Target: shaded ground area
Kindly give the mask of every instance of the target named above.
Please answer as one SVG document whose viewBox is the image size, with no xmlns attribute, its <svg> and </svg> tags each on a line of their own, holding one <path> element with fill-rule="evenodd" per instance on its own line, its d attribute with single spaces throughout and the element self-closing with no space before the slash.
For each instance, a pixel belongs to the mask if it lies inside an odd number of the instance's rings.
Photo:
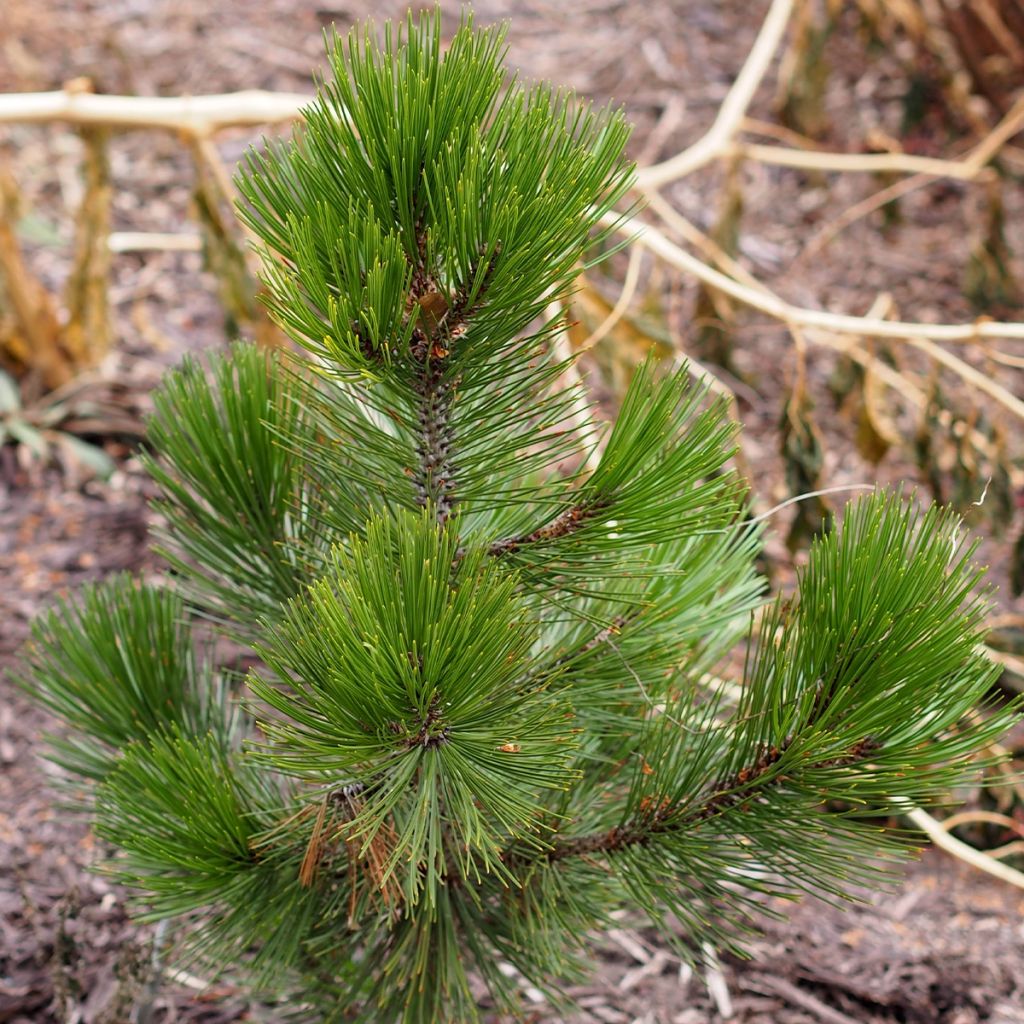
<svg viewBox="0 0 1024 1024">
<path fill-rule="evenodd" d="M 809 900 L 770 922 L 750 964 L 724 963 L 721 980 L 681 976 L 678 962 L 650 936 L 629 929 L 596 939 L 594 982 L 576 993 L 581 1009 L 572 1022 L 711 1024 L 731 1004 L 735 1020 L 757 1024 L 848 1024 L 852 1021 L 963 1024 L 1024 1022 L 1024 901 L 1018 893 L 931 852 L 893 890 L 845 913 Z M 152 986 L 151 931 L 128 923 L 123 894 L 86 868 L 102 854 L 79 818 L 59 805 L 38 752 L 38 737 L 50 724 L 0 676 L 0 1024 L 116 1024 L 134 1003 L 149 1006 L 148 1023 L 275 1020 L 274 1010 L 249 1005 L 229 987 Z M 77 75 L 90 75 L 101 91 L 172 95 L 257 87 L 309 91 L 309 68 L 322 65 L 321 29 L 332 22 L 343 28 L 365 15 L 402 14 L 406 4 L 300 0 L 210 4 L 198 0 L 6 0 L 0 51 L 0 90 L 50 89 Z M 530 77 L 550 78 L 598 99 L 624 103 L 637 128 L 632 151 L 645 164 L 664 157 L 699 136 L 711 121 L 757 30 L 766 3 L 620 2 L 476 3 L 479 21 L 512 16 L 511 59 Z M 891 292 L 904 317 L 931 321 L 969 319 L 973 313 L 961 295 L 962 277 L 982 199 L 976 190 L 947 184 L 909 196 L 879 245 L 877 220 L 860 221 L 809 262 L 801 260 L 802 243 L 878 186 L 861 176 L 823 179 L 750 165 L 743 169 L 743 264 L 794 301 L 849 312 L 864 312 L 882 289 Z M 0 667 L 12 667 L 31 616 L 54 594 L 117 570 L 160 571 L 145 549 L 146 487 L 129 457 L 111 485 L 76 486 L 5 458 L 0 464 Z M 120 352 L 107 369 L 130 378 L 133 403 L 144 412 L 147 389 L 182 352 L 223 344 L 223 315 L 199 254 L 165 252 L 116 256 L 113 289 Z M 79 149 L 66 128 L 25 126 L 3 130 L 0 145 L 26 195 L 37 240 L 30 245 L 32 265 L 56 289 L 66 278 Z M 118 137 L 113 144 L 116 230 L 191 231 L 189 159 L 176 139 L 143 131 Z M 743 442 L 758 494 L 769 504 L 787 496 L 775 433 L 793 346 L 781 327 L 745 317 L 735 336 L 742 412 L 749 429 Z M 903 83 L 894 64 L 866 65 L 852 30 L 832 43 L 836 60 L 824 107 L 841 140 L 859 138 L 871 128 L 898 131 Z M 820 419 L 826 438 L 825 480 L 844 484 L 875 478 L 848 440 L 851 425 L 826 411 Z M 703 228 L 713 225 L 721 168 L 710 168 L 667 191 L 674 205 Z M 663 303 L 667 327 L 685 350 L 692 335 L 693 282 L 666 283 L 651 272 L 650 295 Z M 1006 195 L 1010 242 L 1023 250 L 1020 190 Z M 255 134 L 230 132 L 217 139 L 222 157 L 233 165 Z M 828 360 L 812 366 L 811 386 L 820 408 L 827 410 Z M 905 455 L 892 454 L 880 470 L 887 480 L 914 475 Z M 942 153 L 949 139 L 933 132 L 914 141 L 918 152 Z M 770 114 L 771 88 L 761 92 L 753 113 Z M 553 1024 L 555 1017 L 540 1003 L 531 1011 L 538 1024 Z M 1020 372 L 1000 367 L 1007 385 L 1020 392 Z"/>
</svg>

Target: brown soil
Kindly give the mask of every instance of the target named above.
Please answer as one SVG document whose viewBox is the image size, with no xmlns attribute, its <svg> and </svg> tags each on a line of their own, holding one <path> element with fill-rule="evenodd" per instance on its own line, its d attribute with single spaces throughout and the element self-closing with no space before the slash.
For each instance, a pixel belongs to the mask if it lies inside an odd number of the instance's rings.
<svg viewBox="0 0 1024 1024">
<path fill-rule="evenodd" d="M 736 1021 L 781 1024 L 1024 1022 L 1024 901 L 1020 893 L 930 851 L 886 894 L 870 893 L 846 912 L 808 899 L 767 924 L 750 963 L 724 963 L 722 977 Z M 110 1024 L 127 1019 L 132 999 L 151 1007 L 148 1024 L 275 1019 L 231 989 L 151 983 L 151 931 L 128 922 L 124 894 L 87 869 L 101 854 L 81 818 L 59 806 L 39 753 L 39 735 L 52 725 L 0 673 L 0 1024 Z M 342 29 L 362 16 L 402 14 L 405 3 L 274 0 L 214 4 L 198 0 L 6 0 L 0 51 L 0 90 L 48 89 L 78 75 L 90 75 L 101 91 L 172 95 L 257 87 L 308 92 L 310 68 L 322 65 L 320 30 L 333 21 Z M 529 77 L 547 77 L 597 99 L 623 103 L 637 126 L 633 151 L 647 163 L 676 151 L 707 127 L 747 51 L 766 5 L 650 0 L 642 4 L 596 0 L 489 2 L 475 4 L 479 22 L 512 17 L 510 58 Z M 977 191 L 946 185 L 916 193 L 903 204 L 904 221 L 882 233 L 875 219 L 855 224 L 808 266 L 798 263 L 801 241 L 878 186 L 859 176 L 820 180 L 761 167 L 746 167 L 742 261 L 793 301 L 850 312 L 865 312 L 880 289 L 892 292 L 904 317 L 923 320 L 964 320 L 973 315 L 959 288 L 980 201 Z M 67 479 L 0 458 L 0 668 L 13 669 L 30 618 L 56 594 L 116 570 L 160 572 L 145 545 L 147 485 L 124 446 L 110 446 L 122 468 L 110 484 L 71 485 Z M 147 389 L 182 352 L 223 344 L 222 317 L 213 283 L 196 254 L 154 253 L 115 257 L 113 286 L 119 349 L 104 371 L 127 383 L 134 409 L 145 410 Z M 581 1009 L 572 1021 L 703 1024 L 722 1019 L 724 996 L 713 997 L 715 978 L 687 977 L 667 950 L 623 921 L 623 932 L 597 937 L 594 982 L 576 993 Z M 34 219 L 31 265 L 56 289 L 65 280 L 75 194 L 76 142 L 63 127 L 18 126 L 0 131 L 0 156 L 9 159 Z M 775 432 L 792 363 L 791 344 L 781 328 L 747 316 L 736 334 L 748 458 L 757 492 L 767 505 L 786 497 Z M 114 140 L 115 229 L 189 231 L 190 164 L 177 139 L 141 131 Z M 894 62 L 866 62 L 851 26 L 830 43 L 833 64 L 826 104 L 834 148 L 853 147 L 874 121 L 896 133 L 904 78 Z M 823 413 L 828 483 L 871 481 L 877 473 L 852 450 L 849 423 Z M 721 171 L 710 168 L 667 191 L 674 204 L 702 227 L 712 224 Z M 669 326 L 686 345 L 696 289 L 688 282 L 672 286 Z M 1006 194 L 1011 245 L 1024 252 L 1021 190 Z M 232 165 L 257 133 L 235 131 L 217 138 L 222 157 Z M 827 360 L 814 360 L 811 384 L 820 409 L 827 409 Z M 914 142 L 919 152 L 950 152 L 956 144 L 933 129 Z M 887 480 L 914 476 L 905 455 L 890 455 L 879 473 Z M 765 87 L 752 112 L 770 116 L 771 87 Z M 992 560 L 1003 566 L 1007 547 L 992 544 Z M 1005 384 L 1020 391 L 1020 377 L 1001 369 Z M 551 1024 L 556 1019 L 539 1004 L 533 1019 Z M 777 535 L 771 536 L 770 553 L 785 557 Z"/>
</svg>

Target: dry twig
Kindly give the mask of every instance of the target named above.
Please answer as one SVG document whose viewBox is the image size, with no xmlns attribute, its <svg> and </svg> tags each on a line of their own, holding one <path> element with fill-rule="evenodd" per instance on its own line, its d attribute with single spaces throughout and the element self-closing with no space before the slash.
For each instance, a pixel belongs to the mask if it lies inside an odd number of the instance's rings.
<svg viewBox="0 0 1024 1024">
<path fill-rule="evenodd" d="M 604 320 L 592 332 L 579 347 L 582 352 L 594 346 L 609 334 L 621 320 L 626 313 L 634 297 L 639 280 L 642 257 L 642 250 L 635 246 L 631 249 L 629 262 L 620 295 L 615 305 Z"/>
<path fill-rule="evenodd" d="M 64 121 L 74 124 L 123 128 L 161 128 L 203 137 L 225 127 L 245 125 L 252 126 L 292 121 L 300 116 L 302 108 L 313 98 L 307 95 L 250 90 L 223 94 L 174 97 L 141 97 L 91 94 L 74 87 L 54 92 L 0 94 L 0 123 L 44 123 Z"/>
<path fill-rule="evenodd" d="M 765 976 L 758 979 L 759 987 L 765 988 L 793 1005 L 798 1006 L 808 1011 L 824 1024 L 858 1024 L 853 1018 L 829 1006 L 809 992 L 780 977 L 771 977 Z"/>
<path fill-rule="evenodd" d="M 815 328 L 841 335 L 848 334 L 904 340 L 915 338 L 936 341 L 971 343 L 986 339 L 1024 339 L 1024 322 L 997 322 L 987 318 L 964 324 L 927 324 L 903 321 L 893 321 L 810 309 L 793 305 L 764 287 L 756 288 L 741 283 L 715 269 L 673 243 L 655 227 L 648 224 L 626 227 L 617 224 L 617 218 L 609 214 L 602 222 L 630 234 L 640 244 L 672 266 L 689 274 L 745 304 L 787 324 L 794 324 L 806 328 Z"/>
<path fill-rule="evenodd" d="M 998 825 L 1024 836 L 1024 825 L 1013 818 L 1001 813 L 979 809 L 959 812 L 943 820 L 939 824 L 947 833 L 962 825 L 982 823 Z"/>
<path fill-rule="evenodd" d="M 793 10 L 793 0 L 773 0 L 759 33 L 743 67 L 722 104 L 710 129 L 702 138 L 682 152 L 668 160 L 641 170 L 638 175 L 639 185 L 645 190 L 655 190 L 670 182 L 681 178 L 721 156 L 738 130 L 754 95 L 764 77 L 784 34 Z"/>
<path fill-rule="evenodd" d="M 953 856 L 976 868 L 1018 888 L 1024 889 L 1024 873 L 1004 864 L 985 853 L 974 848 L 950 835 L 939 821 L 920 808 L 909 808 L 904 812 L 907 818 L 931 840 L 934 844 Z"/>
</svg>

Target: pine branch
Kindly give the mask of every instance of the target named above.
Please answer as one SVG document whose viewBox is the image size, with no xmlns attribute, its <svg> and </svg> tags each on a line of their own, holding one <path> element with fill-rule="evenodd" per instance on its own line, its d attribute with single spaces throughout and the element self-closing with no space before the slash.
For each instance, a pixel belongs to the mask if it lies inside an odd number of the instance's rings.
<svg viewBox="0 0 1024 1024">
<path fill-rule="evenodd" d="M 593 112 L 544 86 L 523 90 L 502 71 L 503 33 L 461 26 L 444 54 L 437 13 L 375 39 L 368 30 L 330 43 L 333 78 L 321 84 L 300 137 L 251 154 L 239 182 L 242 217 L 262 243 L 270 313 L 307 354 L 270 356 L 245 347 L 171 375 L 157 396 L 150 428 L 164 544 L 181 597 L 123 582 L 60 605 L 38 628 L 27 661 L 40 700 L 78 733 L 53 747 L 60 763 L 97 785 L 97 829 L 121 849 L 111 866 L 153 915 L 185 918 L 195 954 L 246 969 L 325 1015 L 411 1023 L 479 1019 L 473 976 L 515 1017 L 517 995 L 504 963 L 556 996 L 563 975 L 585 965 L 578 949 L 619 905 L 639 907 L 667 936 L 737 950 L 762 893 L 830 892 L 873 878 L 888 846 L 870 819 L 931 798 L 957 783 L 1017 710 L 985 706 L 996 670 L 978 653 L 985 606 L 952 517 L 904 511 L 898 498 L 859 502 L 813 551 L 793 601 L 766 610 L 733 707 L 725 687 L 707 693 L 704 675 L 738 642 L 763 598 L 742 484 L 726 468 L 734 438 L 725 411 L 682 373 L 662 373 L 652 360 L 637 371 L 598 460 L 572 425 L 585 396 L 566 385 L 551 300 L 565 300 L 589 251 L 607 252 L 633 172 L 622 156 L 629 129 L 616 112 Z M 250 742 L 241 742 L 231 696 L 194 656 L 186 619 L 192 607 L 252 646 Z"/>
<path fill-rule="evenodd" d="M 464 877 L 501 868 L 497 855 L 506 839 L 514 836 L 529 842 L 542 810 L 537 791 L 567 787 L 574 776 L 566 767 L 571 747 L 562 700 L 524 671 L 535 630 L 514 594 L 515 583 L 479 550 L 453 565 L 458 533 L 438 529 L 431 510 L 370 522 L 365 536 L 336 551 L 331 573 L 311 588 L 307 597 L 291 602 L 282 621 L 269 634 L 259 652 L 284 686 L 253 678 L 249 687 L 275 713 L 261 724 L 269 739 L 259 759 L 275 769 L 320 785 L 334 773 L 365 784 L 361 812 L 349 833 L 365 847 L 395 821 L 406 823 L 388 854 L 385 878 L 395 875 L 407 903 L 436 903 L 450 854 Z M 457 838 L 450 848 L 439 839 L 443 820 Z M 371 692 L 362 683 L 377 680 Z"/>
<path fill-rule="evenodd" d="M 524 506 L 543 497 L 543 477 L 578 450 L 579 442 L 565 426 L 577 397 L 551 387 L 560 374 L 545 352 L 555 325 L 522 335 L 551 299 L 570 290 L 585 248 L 609 235 L 596 221 L 625 194 L 633 171 L 620 157 L 627 132 L 619 115 L 577 109 L 545 87 L 502 94 L 501 32 L 460 29 L 445 57 L 435 51 L 434 19 L 410 25 L 400 52 L 391 40 L 380 54 L 368 37 L 352 37 L 347 54 L 336 39 L 331 53 L 336 75 L 307 112 L 307 132 L 301 142 L 252 155 L 239 182 L 243 218 L 267 246 L 267 284 L 272 312 L 285 331 L 322 360 L 324 372 L 353 382 L 363 399 L 395 424 L 395 441 L 404 448 L 416 505 L 431 505 L 442 524 L 457 505 L 491 523 L 525 523 Z M 400 500 L 397 485 L 381 481 L 390 501 Z M 463 77 L 448 71 L 461 63 L 473 69 Z"/>
<path fill-rule="evenodd" d="M 996 711 L 990 720 L 964 720 L 993 680 L 993 669 L 975 653 L 984 607 L 969 591 L 977 576 L 966 556 L 955 551 L 958 522 L 933 510 L 922 516 L 899 509 L 894 498 L 875 496 L 848 506 L 842 528 L 815 545 L 792 604 L 778 602 L 764 619 L 740 704 L 724 722 L 716 701 L 702 706 L 676 698 L 651 720 L 627 797 L 599 814 L 581 808 L 580 820 L 606 818 L 604 825 L 577 835 L 556 836 L 545 851 L 509 852 L 505 860 L 516 874 L 541 860 L 552 865 L 598 856 L 636 871 L 631 851 L 659 849 L 682 869 L 690 856 L 692 871 L 719 876 L 731 861 L 723 850 L 745 837 L 735 854 L 778 872 L 789 884 L 801 885 L 832 854 L 809 835 L 786 836 L 795 813 L 808 827 L 822 816 L 822 799 L 849 802 L 843 819 L 851 840 L 879 842 L 858 820 L 894 812 L 908 800 L 918 803 L 955 784 L 987 737 L 998 734 L 1014 710 Z M 723 848 L 720 865 L 705 863 L 693 842 L 709 828 Z"/>
<path fill-rule="evenodd" d="M 416 449 L 418 461 L 414 476 L 418 505 L 434 508 L 439 525 L 444 525 L 451 514 L 455 505 L 456 471 L 452 455 L 454 439 L 450 418 L 450 407 L 452 400 L 452 385 L 446 378 L 439 356 L 428 355 L 424 359 L 416 387 L 419 399 L 418 423 L 419 433 Z"/>
<path fill-rule="evenodd" d="M 275 612 L 280 603 L 299 591 L 333 538 L 317 538 L 311 515 L 318 504 L 317 483 L 304 470 L 300 455 L 280 442 L 283 434 L 298 449 L 313 439 L 315 426 L 305 408 L 310 379 L 287 369 L 286 356 L 240 345 L 226 355 L 211 357 L 212 383 L 192 359 L 166 377 L 154 400 L 155 411 L 147 426 L 148 437 L 163 458 L 145 457 L 146 466 L 163 494 L 155 504 L 167 523 L 160 531 L 163 555 L 188 583 L 189 595 L 198 606 L 233 624 L 238 632 L 251 637 L 255 617 Z"/>
<path fill-rule="evenodd" d="M 419 433 L 416 450 L 418 462 L 413 474 L 417 493 L 417 503 L 422 507 L 433 507 L 439 525 L 444 525 L 454 509 L 457 471 L 452 457 L 456 440 L 450 413 L 457 385 L 446 371 L 447 361 L 471 329 L 473 316 L 486 302 L 488 282 L 493 274 L 497 256 L 497 248 L 483 267 L 480 261 L 470 267 L 469 278 L 480 283 L 472 296 L 463 286 L 453 298 L 447 297 L 429 277 L 424 254 L 425 242 L 420 234 L 417 239 L 418 264 L 413 271 L 411 296 L 416 322 L 409 354 L 415 371 L 414 387 L 419 399 L 418 419 Z"/>
<path fill-rule="evenodd" d="M 609 506 L 599 501 L 575 504 L 561 513 L 545 526 L 539 527 L 528 534 L 498 540 L 491 543 L 488 548 L 488 553 L 496 557 L 519 552 L 523 547 L 570 537 L 585 526 L 589 520 L 600 515 Z"/>
<path fill-rule="evenodd" d="M 622 574 L 624 561 L 635 558 L 631 573 L 644 573 L 646 562 L 657 563 L 659 550 L 678 539 L 726 529 L 740 516 L 742 490 L 736 478 L 724 471 L 732 429 L 720 403 L 702 410 L 705 392 L 693 385 L 686 371 L 661 375 L 652 360 L 637 370 L 599 463 L 591 476 L 561 500 L 561 510 L 544 524 L 526 532 L 492 541 L 488 551 L 522 570 L 527 586 L 536 586 L 539 593 L 574 590 L 582 580 Z M 552 576 L 561 575 L 564 581 L 552 588 Z"/>
<path fill-rule="evenodd" d="M 604 832 L 555 841 L 543 856 L 552 863 L 569 858 L 602 854 L 613 855 L 629 847 L 644 846 L 659 838 L 699 828 L 701 823 L 733 810 L 743 811 L 745 803 L 761 795 L 772 787 L 784 785 L 790 780 L 773 770 L 783 757 L 790 744 L 763 750 L 758 758 L 729 777 L 713 783 L 705 793 L 693 801 L 687 800 L 685 810 L 680 813 L 670 803 L 649 804 L 631 821 Z M 850 746 L 846 753 L 826 758 L 801 768 L 812 772 L 852 766 L 868 759 L 882 747 L 874 737 L 866 737 Z M 742 830 L 742 822 L 732 820 L 729 824 L 730 829 Z"/>
<path fill-rule="evenodd" d="M 87 587 L 73 600 L 58 600 L 48 614 L 34 623 L 31 642 L 25 652 L 26 672 L 15 681 L 78 734 L 51 740 L 53 761 L 93 783 L 103 779 L 116 767 L 120 753 L 131 742 L 177 729 L 188 735 L 202 735 L 212 730 L 227 736 L 235 729 L 225 706 L 223 686 L 206 664 L 198 664 L 183 601 L 172 592 L 141 584 L 126 576 L 116 576 L 103 583 Z"/>
</svg>

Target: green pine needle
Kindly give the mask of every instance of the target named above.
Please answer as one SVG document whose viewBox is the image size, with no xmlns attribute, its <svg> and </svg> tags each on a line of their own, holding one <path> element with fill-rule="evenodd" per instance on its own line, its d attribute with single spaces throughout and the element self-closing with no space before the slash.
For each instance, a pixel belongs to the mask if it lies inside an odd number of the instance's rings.
<svg viewBox="0 0 1024 1024">
<path fill-rule="evenodd" d="M 127 576 L 116 576 L 104 583 L 87 586 L 75 599 L 60 600 L 33 624 L 32 639 L 24 651 L 25 669 L 19 680 L 21 687 L 74 731 L 53 741 L 53 760 L 72 773 L 96 781 L 104 779 L 118 761 L 122 749 L 130 743 L 177 727 L 191 734 L 201 734 L 214 727 L 228 731 L 230 715 L 226 718 L 222 691 L 206 665 L 198 665 L 182 599 L 169 591 L 139 584 Z"/>
</svg>

